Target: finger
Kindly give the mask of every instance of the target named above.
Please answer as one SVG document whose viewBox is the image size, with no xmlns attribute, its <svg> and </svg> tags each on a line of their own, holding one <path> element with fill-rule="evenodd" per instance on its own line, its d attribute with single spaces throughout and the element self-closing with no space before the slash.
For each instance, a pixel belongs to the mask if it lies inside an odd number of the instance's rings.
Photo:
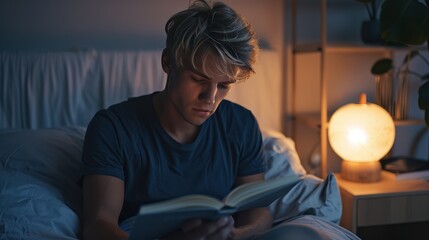
<svg viewBox="0 0 429 240">
<path fill-rule="evenodd" d="M 195 228 L 196 228 L 202 224 L 203 223 L 201 219 L 191 219 L 186 221 L 182 224 L 181 228 L 169 233 L 164 237 L 159 240 L 172 240 L 189 239 L 189 237 L 186 237 L 188 232 Z"/>
<path fill-rule="evenodd" d="M 205 222 L 200 226 L 197 227 L 186 233 L 186 234 L 189 238 L 190 239 L 198 239 L 205 238 L 211 235 L 216 232 L 221 228 L 229 224 L 231 220 L 227 217 L 223 217 L 215 221 Z"/>
<path fill-rule="evenodd" d="M 213 240 L 224 239 L 228 239 L 231 235 L 234 228 L 234 221 L 232 217 L 230 217 L 227 219 L 227 223 L 221 227 L 215 232 L 206 238 L 206 240 Z"/>
<path fill-rule="evenodd" d="M 186 233 L 195 228 L 201 225 L 202 225 L 202 220 L 200 219 L 192 219 L 187 221 L 182 225 L 181 229 L 183 233 Z"/>
</svg>

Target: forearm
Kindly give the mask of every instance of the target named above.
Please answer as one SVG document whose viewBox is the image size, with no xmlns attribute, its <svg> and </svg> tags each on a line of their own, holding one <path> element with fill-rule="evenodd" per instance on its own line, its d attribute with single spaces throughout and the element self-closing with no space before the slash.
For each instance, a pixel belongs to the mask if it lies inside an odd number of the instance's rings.
<svg viewBox="0 0 429 240">
<path fill-rule="evenodd" d="M 254 209 L 247 211 L 242 212 L 235 215 L 234 214 L 235 226 L 230 238 L 234 240 L 245 239 L 255 235 L 263 232 L 271 228 L 272 224 L 272 218 L 271 214 L 267 208 L 257 208 L 259 209 Z"/>
<path fill-rule="evenodd" d="M 89 175 L 84 178 L 83 189 L 83 239 L 90 240 L 100 239 L 107 240 L 111 239 L 114 240 L 127 239 L 129 235 L 118 227 L 118 219 L 123 205 L 124 187 L 122 180 L 114 177 L 103 175 Z"/>
<path fill-rule="evenodd" d="M 128 235 L 126 232 L 119 228 L 118 224 L 113 224 L 109 222 L 101 220 L 99 220 L 91 224 L 84 226 L 83 233 L 83 239 L 91 240 L 95 239 L 112 240 L 124 240 L 128 239 Z"/>
</svg>

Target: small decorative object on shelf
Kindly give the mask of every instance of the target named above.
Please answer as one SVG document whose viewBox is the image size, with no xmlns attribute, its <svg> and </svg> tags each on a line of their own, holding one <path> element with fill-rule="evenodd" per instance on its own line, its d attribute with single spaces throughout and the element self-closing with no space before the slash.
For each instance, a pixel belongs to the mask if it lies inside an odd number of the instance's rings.
<svg viewBox="0 0 429 240">
<path fill-rule="evenodd" d="M 384 109 L 378 105 L 366 102 L 366 94 L 361 94 L 359 104 L 348 104 L 338 109 L 331 117 L 328 130 L 328 137 L 333 150 L 343 159 L 341 173 L 341 177 L 346 180 L 360 182 L 375 182 L 380 180 L 381 166 L 379 160 L 387 154 L 393 145 L 395 137 L 395 126 L 391 115 Z"/>
<path fill-rule="evenodd" d="M 389 173 L 386 175 L 393 178 L 397 180 L 424 179 L 429 181 L 429 161 L 425 159 L 420 159 L 411 157 L 401 156 L 393 157 L 386 158 L 381 160 L 382 169 Z"/>
<path fill-rule="evenodd" d="M 380 30 L 380 21 L 379 17 L 380 11 L 380 7 L 383 0 L 356 0 L 363 3 L 364 3 L 368 13 L 369 19 L 362 22 L 361 27 L 361 38 L 364 43 L 369 44 L 381 44 L 382 40 Z"/>
<path fill-rule="evenodd" d="M 387 0 L 389 1 L 384 1 L 380 15 L 380 28 L 382 37 L 384 41 L 404 44 L 409 45 L 419 45 L 426 44 L 429 51 L 429 1 L 405 0 Z M 419 108 L 425 111 L 426 126 L 429 127 L 429 81 L 427 81 L 419 87 L 419 98 L 418 102 Z M 429 79 L 429 73 L 421 78 L 424 79 Z M 425 62 L 429 65 L 429 62 Z"/>
<path fill-rule="evenodd" d="M 364 44 L 380 44 L 382 39 L 381 38 L 380 29 L 378 20 L 369 20 L 362 22 L 361 29 L 361 38 Z"/>
<path fill-rule="evenodd" d="M 375 103 L 379 105 L 389 112 L 392 117 L 395 116 L 395 111 L 394 88 L 394 78 L 392 69 L 392 63 L 391 59 L 381 59 L 374 65 L 371 71 L 374 75 L 375 89 Z M 378 68 L 383 68 L 380 70 L 376 69 Z"/>
<path fill-rule="evenodd" d="M 371 68 L 371 72 L 374 76 L 375 84 L 375 95 L 376 101 L 375 103 L 386 109 L 396 120 L 404 120 L 408 118 L 409 108 L 409 82 L 412 76 L 419 78 L 421 80 L 429 80 L 429 72 L 425 74 L 418 73 L 410 68 L 411 61 L 418 58 L 429 66 L 429 60 L 427 59 L 417 50 L 410 49 L 399 67 L 397 67 L 393 64 L 393 60 L 389 58 L 383 58 L 376 61 Z M 395 91 L 396 93 L 396 99 L 395 96 Z"/>
</svg>

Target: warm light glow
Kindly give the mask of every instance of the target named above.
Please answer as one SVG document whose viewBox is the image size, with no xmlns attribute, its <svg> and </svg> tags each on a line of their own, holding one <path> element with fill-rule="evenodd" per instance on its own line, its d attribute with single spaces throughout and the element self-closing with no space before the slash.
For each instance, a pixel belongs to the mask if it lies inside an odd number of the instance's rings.
<svg viewBox="0 0 429 240">
<path fill-rule="evenodd" d="M 355 146 L 364 145 L 367 143 L 367 136 L 364 130 L 358 127 L 350 127 L 348 130 L 348 135 L 347 133 L 348 141 L 349 142 Z"/>
<path fill-rule="evenodd" d="M 366 162 L 377 161 L 387 154 L 393 145 L 395 136 L 395 127 L 392 118 L 388 112 L 376 104 L 366 103 L 362 104 L 349 104 L 342 107 L 337 110 L 330 119 L 329 126 L 328 135 L 331 146 L 336 153 L 345 160 L 361 162 Z"/>
</svg>

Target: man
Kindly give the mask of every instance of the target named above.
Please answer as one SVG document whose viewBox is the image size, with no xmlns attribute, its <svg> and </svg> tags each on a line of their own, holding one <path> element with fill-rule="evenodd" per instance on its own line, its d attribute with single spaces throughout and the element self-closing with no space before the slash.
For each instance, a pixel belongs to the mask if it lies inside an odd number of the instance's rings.
<svg viewBox="0 0 429 240">
<path fill-rule="evenodd" d="M 249 24 L 232 9 L 221 3 L 210 4 L 202 0 L 196 0 L 189 8 L 174 15 L 166 24 L 167 41 L 162 56 L 162 68 L 168 75 L 166 87 L 163 91 L 131 99 L 100 111 L 95 115 L 88 127 L 85 139 L 83 156 L 84 168 L 84 200 L 83 233 L 84 239 L 127 239 L 128 233 L 117 224 L 136 215 L 140 205 L 192 194 L 206 194 L 222 199 L 235 187 L 242 184 L 263 179 L 262 137 L 257 123 L 250 111 L 224 99 L 233 85 L 248 78 L 253 71 L 252 67 L 257 49 L 257 44 Z M 244 239 L 264 231 L 271 226 L 272 218 L 267 208 L 257 208 L 213 221 L 194 219 L 185 223 L 180 230 L 165 235 L 165 239 Z"/>
</svg>

